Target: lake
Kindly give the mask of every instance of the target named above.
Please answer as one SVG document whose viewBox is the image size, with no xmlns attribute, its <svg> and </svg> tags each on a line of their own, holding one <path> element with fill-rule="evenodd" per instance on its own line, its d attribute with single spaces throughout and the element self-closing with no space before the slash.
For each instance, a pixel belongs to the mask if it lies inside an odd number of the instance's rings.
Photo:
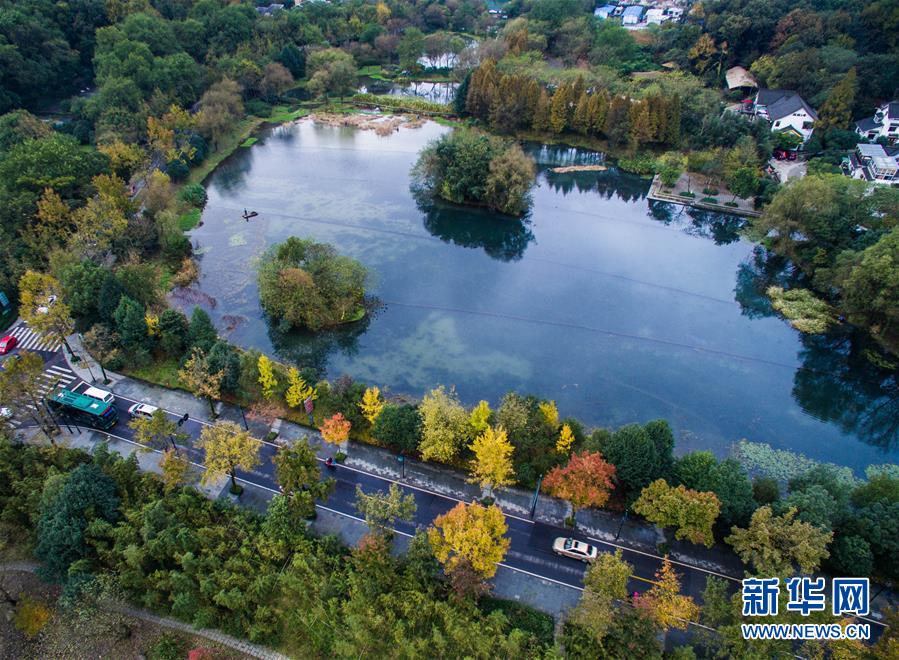
<svg viewBox="0 0 899 660">
<path fill-rule="evenodd" d="M 742 220 L 647 201 L 648 180 L 616 171 L 558 174 L 550 166 L 603 162 L 602 154 L 565 148 L 529 146 L 540 166 L 531 215 L 523 221 L 417 198 L 410 191 L 409 171 L 423 145 L 449 129 L 433 123 L 380 138 L 375 132 L 303 122 L 262 131 L 259 142 L 227 159 L 208 180 L 209 200 L 200 226 L 190 234 L 201 264 L 201 277 L 191 299 L 204 301 L 221 333 L 239 346 L 254 347 L 331 377 L 347 374 L 394 394 L 420 395 L 438 384 L 452 385 L 467 404 L 486 398 L 494 407 L 508 389 L 556 400 L 562 416 L 574 415 L 589 425 L 615 426 L 662 417 L 671 421 L 678 435 L 677 452 L 706 448 L 724 456 L 734 441 L 744 438 L 860 469 L 871 463 L 896 462 L 896 385 L 871 366 L 859 365 L 853 340 L 843 336 L 804 338 L 772 313 L 760 291 L 783 275 L 736 234 Z M 267 323 L 258 304 L 254 259 L 270 245 L 293 235 L 324 241 L 367 265 L 372 277 L 368 292 L 380 300 L 380 308 L 359 324 L 320 334 L 281 334 Z M 248 223 L 240 218 L 244 209 L 260 213 Z"/>
</svg>

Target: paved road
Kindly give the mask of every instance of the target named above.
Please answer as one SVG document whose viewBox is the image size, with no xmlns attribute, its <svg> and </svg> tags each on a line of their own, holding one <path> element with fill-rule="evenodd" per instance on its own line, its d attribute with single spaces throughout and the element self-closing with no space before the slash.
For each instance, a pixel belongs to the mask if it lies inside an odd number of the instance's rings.
<svg viewBox="0 0 899 660">
<path fill-rule="evenodd" d="M 509 551 L 502 565 L 513 570 L 581 591 L 586 566 L 578 561 L 555 555 L 550 549 L 556 536 L 572 536 L 598 546 L 603 551 L 622 549 L 624 559 L 633 565 L 634 573 L 629 583 L 630 592 L 643 592 L 651 586 L 655 573 L 661 565 L 661 557 L 609 543 L 571 530 L 507 514 L 508 536 L 511 542 Z M 429 526 L 435 517 L 446 512 L 458 503 L 457 499 L 369 473 L 347 465 L 326 466 L 321 456 L 323 478 L 334 478 L 336 485 L 333 494 L 319 507 L 337 514 L 360 519 L 354 505 L 357 485 L 367 492 L 386 491 L 393 482 L 415 497 L 417 509 L 413 522 L 400 522 L 395 529 L 398 534 L 411 536 L 417 528 Z M 280 447 L 276 444 L 260 440 L 260 464 L 251 471 L 237 471 L 238 480 L 274 493 L 278 493 L 278 485 L 275 479 L 273 459 Z M 698 599 L 710 574 L 727 579 L 734 592 L 739 588 L 739 580 L 695 566 L 674 562 L 681 576 L 682 592 Z M 179 428 L 187 437 L 178 447 L 185 450 L 193 463 L 202 467 L 204 453 L 194 444 L 204 426 L 209 424 L 204 420 L 190 418 Z M 129 442 L 133 442 L 133 432 L 128 426 L 128 407 L 139 401 L 118 395 L 116 401 L 120 421 L 108 433 Z M 57 374 L 67 369 L 64 356 L 58 351 L 54 353 L 44 352 L 46 373 Z M 66 386 L 81 392 L 89 385 L 77 378 Z M 179 420 L 183 412 L 166 410 L 171 420 Z M 875 620 L 865 618 L 877 628 L 883 625 Z"/>
</svg>

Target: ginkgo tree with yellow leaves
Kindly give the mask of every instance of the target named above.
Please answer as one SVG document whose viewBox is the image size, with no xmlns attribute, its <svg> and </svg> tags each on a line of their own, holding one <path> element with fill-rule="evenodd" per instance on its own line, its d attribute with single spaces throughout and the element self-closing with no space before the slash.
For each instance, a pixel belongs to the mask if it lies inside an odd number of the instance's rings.
<svg viewBox="0 0 899 660">
<path fill-rule="evenodd" d="M 260 442 L 233 422 L 225 421 L 209 426 L 204 426 L 196 445 L 204 450 L 204 464 L 206 470 L 201 477 L 201 483 L 207 484 L 222 476 L 229 476 L 231 480 L 231 492 L 235 494 L 242 492 L 242 488 L 236 483 L 236 469 L 250 470 L 260 463 L 259 456 Z"/>
<path fill-rule="evenodd" d="M 20 314 L 27 324 L 38 333 L 49 334 L 64 344 L 71 356 L 72 350 L 67 341 L 67 337 L 74 331 L 74 325 L 69 306 L 61 300 L 62 290 L 60 283 L 50 275 L 31 270 L 27 270 L 19 281 L 20 299 Z"/>
<path fill-rule="evenodd" d="M 494 489 L 513 484 L 515 480 L 512 459 L 514 448 L 508 439 L 505 429 L 501 426 L 494 428 L 488 426 L 473 442 L 470 447 L 475 456 L 470 465 L 472 475 L 469 481 L 479 484 L 484 491 L 485 496 L 492 496 Z"/>
<path fill-rule="evenodd" d="M 258 358 L 257 367 L 259 374 L 258 381 L 262 389 L 263 396 L 267 399 L 271 399 L 278 384 L 274 371 L 273 364 L 270 358 L 261 353 Z"/>
<path fill-rule="evenodd" d="M 569 424 L 564 424 L 561 429 L 559 436 L 556 443 L 556 451 L 561 454 L 567 456 L 570 452 L 575 439 L 573 432 Z"/>
<path fill-rule="evenodd" d="M 473 409 L 470 415 L 470 422 L 475 435 L 479 435 L 485 431 L 489 426 L 492 412 L 487 401 L 481 400 Z"/>
<path fill-rule="evenodd" d="M 288 388 L 285 393 L 285 401 L 289 407 L 295 408 L 307 399 L 317 399 L 317 393 L 315 388 L 307 384 L 295 367 L 288 368 Z M 260 368 L 260 380 L 262 377 L 262 371 Z M 269 370 L 271 368 L 269 363 Z"/>
<path fill-rule="evenodd" d="M 384 407 L 385 403 L 381 397 L 379 387 L 374 387 L 366 388 L 361 401 L 358 405 L 363 415 L 368 422 L 373 425 L 380 414 Z"/>
<path fill-rule="evenodd" d="M 440 562 L 451 579 L 472 572 L 482 581 L 495 575 L 498 563 L 503 560 L 511 542 L 505 535 L 508 529 L 502 511 L 496 505 L 486 506 L 476 503 L 468 504 L 461 502 L 451 510 L 435 519 L 433 525 L 428 531 L 428 539 L 436 559 Z"/>
</svg>

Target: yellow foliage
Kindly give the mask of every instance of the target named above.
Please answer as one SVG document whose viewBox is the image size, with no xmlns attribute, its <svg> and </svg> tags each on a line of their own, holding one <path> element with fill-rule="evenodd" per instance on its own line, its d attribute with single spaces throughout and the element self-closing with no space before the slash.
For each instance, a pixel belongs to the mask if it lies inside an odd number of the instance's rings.
<svg viewBox="0 0 899 660">
<path fill-rule="evenodd" d="M 488 428 L 491 411 L 487 401 L 481 400 L 471 413 L 470 419 L 475 435 L 481 434 L 484 430 Z"/>
<path fill-rule="evenodd" d="M 277 387 L 278 383 L 274 373 L 272 362 L 266 355 L 260 355 L 257 364 L 259 375 L 258 381 L 262 388 L 263 395 L 269 399 L 273 396 L 275 388 Z"/>
<path fill-rule="evenodd" d="M 359 406 L 363 415 L 372 425 L 381 412 L 385 404 L 380 397 L 380 391 L 378 387 L 373 387 L 365 389 L 362 400 Z"/>
<path fill-rule="evenodd" d="M 41 603 L 28 597 L 24 597 L 19 603 L 16 609 L 14 622 L 16 627 L 24 633 L 27 637 L 32 638 L 36 636 L 46 624 L 49 620 L 52 613 L 48 607 Z"/>
<path fill-rule="evenodd" d="M 563 424 L 560 435 L 556 443 L 556 451 L 561 454 L 567 455 L 570 451 L 575 438 L 570 426 L 567 424 Z"/>
<path fill-rule="evenodd" d="M 250 470 L 259 463 L 258 454 L 261 446 L 259 442 L 234 422 L 218 422 L 212 426 L 204 426 L 196 445 L 205 451 L 205 458 L 204 463 L 206 468 L 201 477 L 201 483 L 206 484 L 224 475 L 231 475 L 233 480 L 236 469 Z"/>
<path fill-rule="evenodd" d="M 185 484 L 190 466 L 189 461 L 173 449 L 169 449 L 164 452 L 160 464 L 162 471 L 162 479 L 165 491 L 169 492 Z"/>
<path fill-rule="evenodd" d="M 504 536 L 507 530 L 504 515 L 496 505 L 485 507 L 476 503 L 470 505 L 461 502 L 448 512 L 436 518 L 433 525 L 428 531 L 428 539 L 435 556 L 439 562 L 443 564 L 448 572 L 452 572 L 461 562 L 467 561 L 473 569 L 485 578 L 493 577 L 497 569 L 496 564 L 503 559 L 510 545 L 510 540 Z"/>
<path fill-rule="evenodd" d="M 538 407 L 546 422 L 552 429 L 556 429 L 559 424 L 559 413 L 555 401 L 543 401 L 538 404 Z"/>
<path fill-rule="evenodd" d="M 156 337 L 160 335 L 159 318 L 158 316 L 151 314 L 145 314 L 145 320 L 147 331 L 148 336 L 152 337 Z"/>
<path fill-rule="evenodd" d="M 146 155 L 139 145 L 125 143 L 120 140 L 113 141 L 115 142 L 97 146 L 97 150 L 109 157 L 112 170 L 123 177 L 128 178 L 137 169 L 142 165 L 145 159 Z"/>
<path fill-rule="evenodd" d="M 673 569 L 671 563 L 666 556 L 663 561 L 663 565 L 655 574 L 655 584 L 637 600 L 637 606 L 644 611 L 664 630 L 675 628 L 682 630 L 686 629 L 689 621 L 697 621 L 700 609 L 690 596 L 680 595 L 681 587 L 678 574 Z"/>
<path fill-rule="evenodd" d="M 470 465 L 472 474 L 470 481 L 478 484 L 483 488 L 496 488 L 514 484 L 512 457 L 514 448 L 508 440 L 506 430 L 501 425 L 495 429 L 488 426 L 481 435 L 476 438 L 470 447 L 476 456 Z"/>
<path fill-rule="evenodd" d="M 296 368 L 292 367 L 288 371 L 288 378 L 289 386 L 285 394 L 285 399 L 289 407 L 296 407 L 307 399 L 315 400 L 317 397 L 317 393 L 314 387 L 308 385 L 300 375 Z"/>
</svg>

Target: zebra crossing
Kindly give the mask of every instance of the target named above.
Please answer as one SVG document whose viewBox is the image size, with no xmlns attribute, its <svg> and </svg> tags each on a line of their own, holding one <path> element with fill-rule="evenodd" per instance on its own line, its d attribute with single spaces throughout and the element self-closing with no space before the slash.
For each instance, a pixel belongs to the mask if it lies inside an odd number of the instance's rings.
<svg viewBox="0 0 899 660">
<path fill-rule="evenodd" d="M 9 333 L 18 339 L 17 350 L 54 352 L 59 349 L 61 342 L 58 337 L 42 334 L 35 331 L 25 324 L 23 322 Z"/>
<path fill-rule="evenodd" d="M 73 383 L 77 385 L 78 378 L 76 374 L 69 369 L 65 367 L 57 365 L 53 365 L 43 371 L 41 375 L 41 382 L 37 389 L 40 393 L 40 397 L 43 398 L 58 387 L 63 387 L 69 389 L 73 389 Z M 23 424 L 29 424 L 33 423 L 24 410 L 15 417 L 6 421 L 15 428 Z M 29 411 L 34 411 L 35 407 L 31 404 L 25 404 L 25 408 Z"/>
</svg>

